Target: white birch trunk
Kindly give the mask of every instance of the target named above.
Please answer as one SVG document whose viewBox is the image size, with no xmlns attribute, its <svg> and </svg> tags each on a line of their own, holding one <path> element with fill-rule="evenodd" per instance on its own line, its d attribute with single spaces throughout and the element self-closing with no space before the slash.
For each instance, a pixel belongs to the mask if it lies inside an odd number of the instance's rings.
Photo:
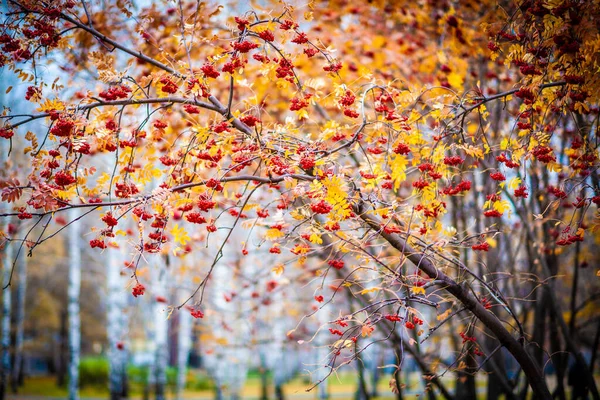
<svg viewBox="0 0 600 400">
<path fill-rule="evenodd" d="M 121 254 L 121 250 L 115 249 L 109 249 L 108 254 L 107 289 L 108 289 L 107 308 L 107 329 L 109 348 L 108 354 L 109 360 L 109 390 L 111 400 L 116 400 L 121 398 L 125 390 L 125 381 L 127 358 L 127 351 L 123 342 L 127 325 L 127 318 L 124 312 L 126 300 L 125 295 L 125 283 L 121 274 L 121 270 L 123 266 Z"/>
<path fill-rule="evenodd" d="M 315 372 L 313 380 L 315 383 L 324 379 L 330 371 L 330 369 L 327 365 L 329 350 L 327 346 L 330 337 L 326 333 L 326 329 L 322 329 L 317 335 L 316 340 L 316 356 L 319 369 Z M 318 395 L 318 399 L 329 399 L 328 388 L 328 382 L 326 379 L 317 386 Z M 318 311 L 317 316 L 318 321 L 321 327 L 326 324 L 328 320 L 328 315 L 325 313 L 326 309 Z"/>
<path fill-rule="evenodd" d="M 69 266 L 68 289 L 68 309 L 69 331 L 69 355 L 68 374 L 69 378 L 68 389 L 69 400 L 78 400 L 79 396 L 78 392 L 79 376 L 80 348 L 81 335 L 80 328 L 80 307 L 79 300 L 81 281 L 81 272 L 80 221 L 74 221 L 69 226 Z M 76 208 L 69 211 L 70 220 L 73 221 L 79 216 Z"/>
<path fill-rule="evenodd" d="M 8 285 L 10 278 L 13 261 L 13 243 L 6 242 L 4 250 L 3 261 L 3 275 L 2 308 L 2 328 L 1 347 L 2 351 L 1 358 L 1 372 L 0 395 L 0 399 L 4 399 L 7 389 L 10 370 L 10 325 L 11 303 L 11 291 Z M 8 232 L 8 222 L 5 227 L 5 232 Z"/>
<path fill-rule="evenodd" d="M 156 400 L 164 400 L 166 395 L 166 372 L 168 360 L 168 351 L 167 338 L 168 324 L 167 315 L 165 311 L 165 304 L 158 302 L 154 299 L 150 299 L 153 303 L 155 323 L 155 339 L 154 368 L 153 367 Z M 156 268 L 156 280 L 153 286 L 155 298 L 159 296 L 167 298 L 166 283 L 166 265 L 158 265 Z M 168 263 L 167 257 L 158 259 L 163 263 Z"/>
<path fill-rule="evenodd" d="M 147 368 L 147 372 L 143 396 L 144 400 L 150 399 L 150 395 L 155 386 L 155 355 L 157 346 L 156 345 L 156 328 L 154 324 L 154 302 L 150 299 L 144 298 L 141 305 L 143 314 L 143 321 L 151 321 L 149 324 L 144 324 L 145 340 L 145 350 L 146 354 L 144 355 L 145 365 Z"/>
<path fill-rule="evenodd" d="M 241 399 L 241 394 L 246 380 L 251 356 L 249 348 L 251 333 L 249 323 L 243 322 L 237 325 L 235 329 L 230 332 L 222 329 L 222 322 L 226 322 L 231 319 L 236 321 L 244 307 L 240 296 L 235 297 L 229 301 L 225 301 L 225 295 L 229 295 L 234 289 L 237 293 L 240 289 L 241 285 L 231 268 L 224 267 L 229 263 L 235 263 L 236 259 L 230 256 L 227 251 L 224 257 L 216 267 L 213 272 L 210 288 L 210 294 L 205 297 L 204 301 L 210 301 L 214 310 L 218 311 L 219 317 L 206 319 L 206 323 L 211 325 L 212 331 L 226 341 L 225 345 L 215 347 L 213 354 L 204 358 L 207 370 L 214 380 L 217 386 L 216 399 Z M 212 238 L 218 246 L 224 238 L 224 234 L 220 232 Z M 230 239 L 231 243 L 241 241 L 234 234 Z"/>
<path fill-rule="evenodd" d="M 18 284 L 16 298 L 17 303 L 16 320 L 15 349 L 15 356 L 13 366 L 13 373 L 12 379 L 15 392 L 18 386 L 19 379 L 23 365 L 23 344 L 24 330 L 25 308 L 27 281 L 27 261 L 25 252 L 22 251 L 17 261 L 18 275 Z"/>
<path fill-rule="evenodd" d="M 3 250 L 2 263 L 3 272 L 2 295 L 2 332 L 0 340 L 1 353 L 0 358 L 0 400 L 4 400 L 6 392 L 10 370 L 10 321 L 11 299 L 11 292 L 10 287 L 3 288 L 9 283 L 13 259 L 13 244 L 7 241 Z M 0 169 L 3 170 L 8 167 L 8 154 L 9 146 L 4 139 L 0 145 Z M 8 226 L 11 218 L 6 218 L 2 227 L 4 232 L 8 235 Z M 0 210 L 10 210 L 10 205 L 4 201 Z M 7 100 L 6 96 L 3 92 L 0 98 L 3 100 Z M 0 8 L 4 12 L 5 6 L 3 2 Z M 7 79 L 6 75 L 1 77 Z"/>
<path fill-rule="evenodd" d="M 188 358 L 191 347 L 191 340 L 192 322 L 190 313 L 186 310 L 181 310 L 179 313 L 178 347 L 177 364 L 178 362 L 177 388 L 177 399 L 181 400 L 185 386 L 186 380 Z"/>
</svg>

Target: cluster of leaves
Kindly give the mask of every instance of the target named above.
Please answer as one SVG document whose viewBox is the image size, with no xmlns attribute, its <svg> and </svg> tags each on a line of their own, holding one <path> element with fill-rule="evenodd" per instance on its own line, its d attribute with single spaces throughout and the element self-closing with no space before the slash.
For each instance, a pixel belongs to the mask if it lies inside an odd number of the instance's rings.
<svg viewBox="0 0 600 400">
<path fill-rule="evenodd" d="M 111 5 L 105 10 L 90 10 L 71 1 L 11 1 L 1 38 L 1 61 L 25 80 L 34 80 L 25 98 L 38 106 L 35 114 L 19 117 L 4 110 L 1 140 L 26 142 L 31 171 L 10 171 L 1 184 L 2 198 L 16 207 L 2 216 L 41 222 L 73 207 L 89 210 L 100 221 L 89 246 L 100 250 L 132 243 L 137 256 L 130 262 L 134 280 L 146 253 L 170 252 L 183 257 L 221 228 L 228 233 L 220 249 L 246 256 L 264 246 L 283 260 L 273 269 L 281 275 L 284 263 L 296 263 L 303 276 L 319 276 L 321 284 L 314 294 L 317 310 L 333 301 L 339 291 L 348 292 L 362 307 L 332 322 L 331 335 L 341 337 L 332 346 L 331 366 L 346 348 L 352 351 L 345 359 L 352 360 L 361 352 L 354 345 L 360 337 L 369 337 L 380 324 L 389 338 L 398 322 L 408 333 L 431 334 L 459 311 L 449 306 L 456 299 L 482 321 L 493 305 L 518 318 L 497 286 L 486 282 L 484 274 L 468 269 L 469 263 L 485 261 L 481 253 L 497 250 L 499 234 L 512 232 L 528 239 L 529 262 L 561 255 L 562 247 L 597 240 L 599 196 L 597 136 L 600 48 L 597 21 L 600 11 L 596 2 L 525 1 L 510 10 L 479 1 L 457 9 L 448 2 L 426 2 L 425 6 L 369 4 L 338 1 L 328 7 L 312 2 L 298 11 L 291 5 L 229 17 L 220 7 L 183 1 L 162 13 L 154 6 L 142 11 L 134 27 L 114 15 L 132 16 L 128 5 Z M 35 68 L 56 53 L 73 75 L 74 95 L 68 97 L 56 83 L 48 87 Z M 258 230 L 263 239 L 258 246 L 226 243 L 234 229 Z M 21 134 L 22 127 L 33 120 L 44 120 L 47 132 Z M 99 80 L 91 87 L 76 68 L 93 70 Z M 31 249 L 54 235 L 43 231 L 38 238 L 24 237 Z M 437 309 L 437 320 L 428 321 L 415 305 Z M 502 323 L 483 322 L 500 340 Z M 452 287 L 473 280 L 473 295 Z M 557 274 L 556 262 L 538 274 L 546 278 Z M 202 294 L 219 256 L 199 284 Z M 144 295 L 145 286 L 137 281 L 132 295 Z M 309 256 L 322 261 L 316 269 L 307 266 Z M 433 294 L 440 285 L 449 289 L 450 296 Z M 333 295 L 325 295 L 326 282 L 333 286 Z M 105 159 L 113 160 L 111 168 L 101 167 Z M 194 306 L 193 316 L 205 316 Z"/>
</svg>

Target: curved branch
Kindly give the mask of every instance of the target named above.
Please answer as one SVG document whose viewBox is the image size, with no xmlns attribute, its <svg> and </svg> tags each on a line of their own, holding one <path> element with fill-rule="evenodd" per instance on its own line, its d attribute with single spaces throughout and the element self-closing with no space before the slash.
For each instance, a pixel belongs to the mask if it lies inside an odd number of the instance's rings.
<svg viewBox="0 0 600 400">
<path fill-rule="evenodd" d="M 97 203 L 69 204 L 60 208 L 40 213 L 30 213 L 34 216 L 43 216 L 63 211 L 74 208 L 95 208 L 104 207 L 121 206 L 136 203 L 146 202 L 155 196 L 149 193 L 148 195 L 140 196 L 130 199 Z M 307 175 L 297 174 L 287 174 L 271 178 L 267 177 L 261 177 L 250 175 L 243 175 L 221 178 L 219 182 L 224 183 L 240 181 L 254 181 L 263 184 L 275 184 L 283 182 L 286 179 L 292 179 L 312 182 L 315 178 Z M 189 183 L 176 186 L 170 189 L 171 192 L 176 192 L 200 186 L 205 185 L 206 181 Z M 0 217 L 14 216 L 18 215 L 18 213 L 1 213 Z"/>
<path fill-rule="evenodd" d="M 523 337 L 518 341 L 508 332 L 500 320 L 492 313 L 485 309 L 475 297 L 464 287 L 438 269 L 429 259 L 426 254 L 415 250 L 398 234 L 389 234 L 380 229 L 381 223 L 376 217 L 369 215 L 363 202 L 359 201 L 354 207 L 356 214 L 373 229 L 394 248 L 399 251 L 431 279 L 443 281 L 445 285 L 444 289 L 458 300 L 493 333 L 502 345 L 512 354 L 522 367 L 523 371 L 527 375 L 531 388 L 538 398 L 550 400 L 552 398 L 541 371 L 530 357 L 522 343 Z"/>
<path fill-rule="evenodd" d="M 180 103 L 189 104 L 220 113 L 222 110 L 218 107 L 209 103 L 193 99 L 189 99 L 182 97 L 170 97 L 145 98 L 143 99 L 131 99 L 111 101 L 103 101 L 77 106 L 68 110 L 70 111 L 85 111 L 100 107 L 136 105 L 149 104 Z M 39 114 L 29 115 L 27 119 L 10 125 L 11 129 L 30 122 L 34 120 L 50 116 L 50 113 L 41 113 Z M 18 116 L 9 115 L 7 116 L 1 116 L 0 118 L 14 118 Z"/>
<path fill-rule="evenodd" d="M 481 106 L 489 102 L 497 99 L 506 97 L 515 93 L 521 89 L 517 88 L 505 92 L 499 93 L 488 97 L 484 97 L 486 96 L 474 98 L 479 101 L 470 107 L 464 109 L 464 111 L 456 115 L 453 119 L 458 119 L 460 116 L 465 115 L 476 109 Z M 555 82 L 550 82 L 539 86 L 539 89 L 542 90 L 547 88 L 566 85 L 566 81 L 559 81 Z"/>
</svg>

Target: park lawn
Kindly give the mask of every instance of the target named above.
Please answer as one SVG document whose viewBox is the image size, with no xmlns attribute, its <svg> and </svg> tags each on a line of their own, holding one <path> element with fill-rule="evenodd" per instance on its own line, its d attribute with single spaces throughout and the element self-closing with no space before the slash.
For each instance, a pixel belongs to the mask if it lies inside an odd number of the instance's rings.
<svg viewBox="0 0 600 400">
<path fill-rule="evenodd" d="M 18 395 L 39 396 L 46 396 L 58 398 L 67 398 L 67 387 L 61 388 L 56 386 L 56 378 L 52 376 L 28 377 L 24 385 L 19 391 Z M 357 387 L 357 380 L 355 372 L 345 372 L 335 376 L 331 376 L 328 381 L 328 392 L 332 397 L 340 399 L 353 397 Z M 308 399 L 317 397 L 318 387 L 309 392 L 305 391 L 312 386 L 305 376 L 298 376 L 284 385 L 284 392 L 287 398 L 293 399 L 298 398 Z M 259 375 L 250 375 L 245 385 L 242 398 L 259 399 L 261 391 L 261 383 Z M 414 373 L 410 377 L 410 382 L 404 391 L 406 399 L 415 399 L 422 398 L 422 386 L 418 374 Z M 80 397 L 85 398 L 104 399 L 108 397 L 108 388 L 90 386 L 80 389 Z M 383 375 L 378 384 L 379 397 L 375 399 L 391 399 L 395 397 L 389 386 L 390 375 Z M 214 390 L 193 390 L 185 389 L 183 397 L 187 399 L 214 399 Z M 131 385 L 130 399 L 142 399 L 142 387 L 138 385 Z M 486 383 L 484 380 L 479 379 L 476 383 L 481 396 Z M 272 381 L 269 377 L 269 397 L 274 398 Z M 450 379 L 443 379 L 450 389 L 454 388 Z M 168 389 L 168 398 L 174 398 L 174 393 Z"/>
<path fill-rule="evenodd" d="M 67 397 L 67 387 L 57 387 L 55 376 L 39 376 L 26 378 L 23 387 L 19 389 L 18 395 L 34 396 Z M 356 376 L 352 373 L 344 373 L 330 378 L 328 382 L 330 395 L 354 394 L 356 388 Z M 297 397 L 310 398 L 306 390 L 312 385 L 300 376 L 284 385 L 284 392 L 289 398 Z M 259 376 L 251 376 L 246 382 L 243 392 L 243 398 L 259 398 L 261 391 L 261 384 Z M 90 386 L 80 389 L 81 398 L 108 398 L 108 389 Z M 186 389 L 183 396 L 190 399 L 199 398 L 211 398 L 215 395 L 213 390 L 192 390 Z M 379 392 L 387 398 L 393 397 L 388 385 L 389 379 L 382 379 L 378 386 Z M 131 391 L 131 399 L 141 398 L 142 388 L 134 384 Z M 273 387 L 269 379 L 269 396 L 273 397 Z M 318 389 L 314 388 L 311 392 L 316 397 Z M 169 398 L 173 398 L 173 393 L 169 392 Z"/>
<path fill-rule="evenodd" d="M 34 396 L 67 397 L 67 387 L 60 387 L 56 385 L 56 376 L 38 376 L 34 377 L 29 377 L 25 379 L 23 387 L 19 388 L 18 394 L 22 395 Z M 80 390 L 80 397 L 91 397 L 100 398 L 107 397 L 109 391 L 105 390 L 100 390 L 94 387 L 85 387 Z M 11 398 L 10 391 L 8 397 Z"/>
</svg>

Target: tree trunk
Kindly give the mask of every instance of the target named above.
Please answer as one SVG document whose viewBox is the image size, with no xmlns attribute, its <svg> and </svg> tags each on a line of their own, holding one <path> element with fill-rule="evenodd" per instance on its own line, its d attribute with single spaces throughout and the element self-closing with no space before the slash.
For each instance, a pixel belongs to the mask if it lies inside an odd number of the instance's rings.
<svg viewBox="0 0 600 400">
<path fill-rule="evenodd" d="M 24 332 L 25 306 L 27 279 L 27 262 L 26 255 L 22 252 L 17 261 L 18 274 L 17 299 L 17 306 L 15 320 L 16 327 L 15 338 L 15 352 L 12 375 L 12 389 L 14 393 L 17 393 L 18 387 L 20 385 L 23 372 L 23 338 Z"/>
<path fill-rule="evenodd" d="M 155 341 L 156 345 L 154 359 L 154 367 L 153 369 L 156 400 L 165 400 L 166 392 L 166 372 L 168 360 L 168 345 L 167 341 L 168 323 L 164 304 L 151 299 L 154 303 L 155 333 Z M 168 256 L 160 260 L 164 261 L 165 265 L 156 266 L 156 277 L 154 286 L 156 297 L 167 298 L 166 287 L 166 270 L 169 261 Z"/>
<path fill-rule="evenodd" d="M 404 400 L 403 395 L 401 384 L 401 378 L 402 380 L 401 374 L 402 370 L 399 368 L 397 368 L 394 373 L 394 378 L 396 382 L 396 386 L 395 395 L 396 400 Z"/>
<path fill-rule="evenodd" d="M 223 393 L 220 385 L 218 384 L 216 385 L 215 386 L 215 400 L 223 400 Z"/>
<path fill-rule="evenodd" d="M 283 389 L 283 385 L 278 384 L 276 385 L 275 386 L 275 396 L 276 400 L 285 400 L 285 395 Z"/>
<path fill-rule="evenodd" d="M 69 350 L 68 345 L 69 338 L 68 337 L 68 314 L 67 310 L 63 309 L 60 314 L 60 327 L 58 343 L 58 349 L 55 353 L 57 380 L 57 386 L 62 388 L 66 386 L 67 382 L 68 354 Z"/>
<path fill-rule="evenodd" d="M 561 361 L 563 360 L 562 347 L 560 343 L 559 335 L 556 318 L 553 314 L 550 314 L 549 328 L 550 334 L 550 340 L 551 360 L 555 370 L 557 386 L 552 396 L 561 400 L 567 400 L 564 384 L 565 372 L 563 367 L 564 363 Z"/>
<path fill-rule="evenodd" d="M 70 209 L 70 216 L 71 223 L 69 227 L 69 267 L 68 290 L 68 307 L 69 329 L 69 375 L 68 394 L 69 400 L 78 400 L 79 396 L 78 392 L 79 376 L 80 348 L 81 335 L 80 326 L 80 307 L 79 300 L 81 281 L 81 257 L 80 240 L 81 230 L 79 221 L 75 221 L 78 217 L 78 213 L 77 209 Z"/>
<path fill-rule="evenodd" d="M 468 359 L 465 361 L 467 364 L 466 371 L 460 371 L 457 373 L 456 388 L 455 397 L 458 399 L 472 400 L 476 400 L 476 387 L 475 376 L 467 371 L 469 370 L 471 370 L 473 366 L 469 364 L 469 359 L 473 359 L 473 354 L 471 349 L 466 351 L 465 357 Z M 468 348 L 473 346 L 467 345 Z"/>
<path fill-rule="evenodd" d="M 13 244 L 7 241 L 5 244 L 3 260 L 3 280 L 2 303 L 2 326 L 1 349 L 2 347 L 1 363 L 0 400 L 4 400 L 6 394 L 11 365 L 10 362 L 10 340 L 11 304 L 11 289 L 9 285 L 13 261 Z M 4 230 L 8 232 L 8 223 Z"/>
<path fill-rule="evenodd" d="M 317 334 L 317 349 L 315 353 L 316 359 L 315 365 L 319 365 L 323 363 L 321 362 L 326 359 L 328 355 L 329 350 L 325 347 L 329 338 L 325 334 L 323 330 Z M 327 380 L 325 380 L 319 384 L 317 388 L 317 398 L 320 400 L 329 399 L 328 386 Z M 324 367 L 320 367 L 313 379 L 316 381 L 319 381 L 323 379 L 329 371 Z M 325 313 L 317 313 L 319 324 L 323 324 L 327 323 Z"/>
<path fill-rule="evenodd" d="M 191 345 L 192 322 L 190 313 L 185 310 L 181 310 L 178 315 L 179 319 L 178 344 L 177 362 L 178 364 L 177 387 L 177 399 L 182 399 L 183 393 L 185 387 L 187 370 L 188 361 Z"/>
<path fill-rule="evenodd" d="M 382 361 L 383 353 L 380 346 L 376 345 L 372 347 L 372 362 L 370 363 L 368 368 L 371 382 L 371 386 L 370 397 L 374 398 L 378 396 L 378 390 L 377 386 L 380 379 L 380 371 L 379 366 L 384 364 Z"/>
<path fill-rule="evenodd" d="M 265 356 L 264 351 L 259 351 L 260 362 L 260 366 L 259 368 L 261 384 L 261 400 L 268 400 L 268 370 L 266 364 Z"/>
<path fill-rule="evenodd" d="M 473 351 L 474 347 L 473 343 L 467 342 L 464 346 L 464 360 L 465 366 L 464 370 L 457 371 L 456 390 L 455 396 L 457 399 L 472 400 L 476 400 L 476 390 L 475 373 L 477 365 Z M 473 323 L 468 328 L 465 333 L 469 337 L 474 335 Z"/>
<path fill-rule="evenodd" d="M 124 283 L 121 274 L 122 264 L 119 250 L 115 249 L 109 249 L 108 254 L 107 289 L 108 289 L 107 300 L 107 330 L 109 347 L 108 351 L 109 363 L 109 391 L 111 400 L 118 400 L 126 396 L 127 392 L 126 387 L 126 374 L 127 352 L 124 342 L 125 330 L 127 323 L 127 318 L 124 313 L 125 301 Z"/>
<path fill-rule="evenodd" d="M 358 378 L 357 376 L 358 384 L 357 391 L 355 397 L 356 400 L 370 400 L 366 385 L 364 373 L 365 368 L 363 362 L 359 355 L 356 359 L 358 371 Z"/>
</svg>

